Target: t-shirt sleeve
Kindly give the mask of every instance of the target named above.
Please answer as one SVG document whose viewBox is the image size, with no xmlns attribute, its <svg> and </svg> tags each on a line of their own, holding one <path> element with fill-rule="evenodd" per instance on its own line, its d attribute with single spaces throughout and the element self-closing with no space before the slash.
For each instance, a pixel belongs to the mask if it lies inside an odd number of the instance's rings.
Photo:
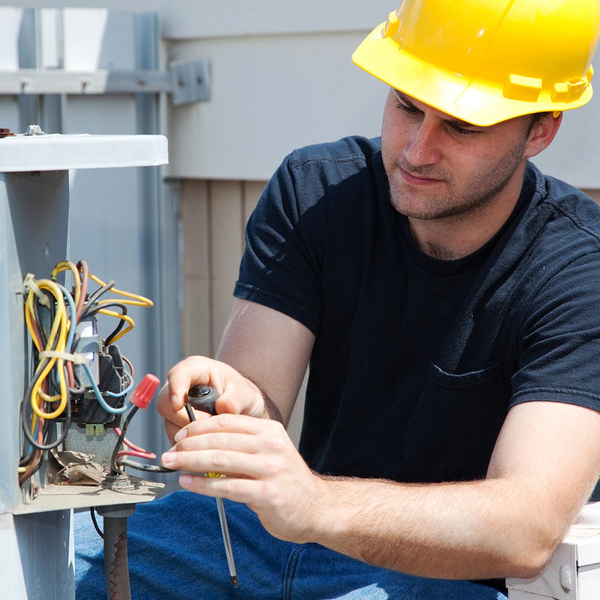
<svg viewBox="0 0 600 600">
<path fill-rule="evenodd" d="M 320 324 L 322 305 L 321 284 L 322 246 L 325 235 L 322 192 L 308 174 L 303 175 L 294 167 L 291 155 L 282 164 L 266 187 L 246 227 L 246 246 L 240 266 L 239 277 L 234 290 L 235 297 L 258 303 L 290 316 L 304 325 L 316 335 Z"/>
<path fill-rule="evenodd" d="M 548 281 L 538 293 L 523 324 L 522 330 L 519 368 L 512 378 L 513 395 L 511 405 L 527 401 L 554 401 L 575 404 L 600 411 L 600 254 L 595 252 L 579 258 L 568 265 Z"/>
</svg>

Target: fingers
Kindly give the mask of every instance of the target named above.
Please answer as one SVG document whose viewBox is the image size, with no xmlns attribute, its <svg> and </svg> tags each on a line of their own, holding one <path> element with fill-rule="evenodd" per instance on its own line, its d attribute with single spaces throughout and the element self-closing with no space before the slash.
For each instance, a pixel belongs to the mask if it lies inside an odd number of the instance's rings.
<svg viewBox="0 0 600 600">
<path fill-rule="evenodd" d="M 219 393 L 215 406 L 217 413 L 244 414 L 256 417 L 262 417 L 264 410 L 264 402 L 259 388 L 252 382 L 225 363 L 204 357 L 194 356 L 183 360 L 170 370 L 168 376 L 168 392 L 173 411 L 177 412 L 183 407 L 188 390 L 194 385 L 210 385 Z"/>
<path fill-rule="evenodd" d="M 201 436 L 205 434 L 218 432 L 237 433 L 252 435 L 258 435 L 262 434 L 266 437 L 276 437 L 282 433 L 286 435 L 283 425 L 277 421 L 265 419 L 258 419 L 244 415 L 230 414 L 221 414 L 206 419 L 202 419 L 194 423 L 187 424 L 178 437 L 177 441 L 183 440 L 185 436 Z"/>
<path fill-rule="evenodd" d="M 186 410 L 182 408 L 179 410 L 174 410 L 170 397 L 168 383 L 161 390 L 158 397 L 157 408 L 158 413 L 164 418 L 164 428 L 169 440 L 173 443 L 176 435 L 181 429 L 190 423 L 190 421 Z M 202 420 L 209 416 L 206 412 L 194 411 L 197 420 Z"/>
<path fill-rule="evenodd" d="M 172 406 L 175 411 L 182 409 L 184 404 L 186 395 L 191 386 L 198 384 L 210 385 L 216 389 L 219 394 L 222 394 L 224 388 L 223 383 L 222 371 L 231 368 L 224 364 L 205 357 L 189 357 L 179 363 L 169 371 L 168 378 L 168 387 Z"/>
<path fill-rule="evenodd" d="M 231 477 L 253 479 L 259 479 L 267 476 L 267 470 L 264 463 L 253 454 L 225 450 L 212 449 L 200 451 L 188 452 L 176 451 L 163 454 L 161 461 L 164 466 L 172 470 L 189 471 L 193 473 L 215 473 Z"/>
<path fill-rule="evenodd" d="M 257 488 L 260 484 L 256 481 L 247 479 L 237 479 L 229 477 L 207 477 L 187 473 L 179 476 L 179 484 L 185 489 L 200 494 L 217 498 L 217 497 L 226 498 L 236 502 L 247 503 L 257 496 Z"/>
<path fill-rule="evenodd" d="M 279 423 L 266 421 L 238 415 L 221 415 L 193 423 L 180 430 L 174 437 L 177 443 L 173 448 L 162 456 L 163 465 L 174 470 L 183 470 L 203 473 L 212 472 L 255 479 L 267 477 L 284 467 L 286 443 L 285 431 Z"/>
</svg>

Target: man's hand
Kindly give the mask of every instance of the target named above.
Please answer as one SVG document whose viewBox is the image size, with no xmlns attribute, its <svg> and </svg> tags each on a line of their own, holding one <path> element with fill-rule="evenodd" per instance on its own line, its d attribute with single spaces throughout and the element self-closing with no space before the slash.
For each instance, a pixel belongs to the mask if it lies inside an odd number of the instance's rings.
<svg viewBox="0 0 600 600">
<path fill-rule="evenodd" d="M 326 495 L 326 482 L 310 470 L 297 451 L 282 425 L 278 421 L 251 418 L 237 414 L 222 414 L 187 425 L 175 435 L 176 446 L 162 456 L 163 465 L 171 469 L 198 473 L 215 472 L 227 476 L 220 478 L 206 478 L 202 475 L 185 474 L 180 477 L 180 485 L 186 489 L 209 496 L 220 497 L 247 504 L 257 515 L 266 529 L 273 535 L 281 539 L 300 543 L 311 541 L 317 529 L 322 500 Z"/>
<path fill-rule="evenodd" d="M 188 389 L 197 384 L 213 386 L 219 394 L 215 407 L 218 414 L 228 413 L 256 417 L 262 417 L 264 412 L 264 402 L 261 392 L 258 387 L 227 364 L 204 357 L 195 356 L 187 358 L 179 363 L 169 371 L 167 384 L 163 388 L 159 394 L 157 410 L 164 420 L 165 431 L 172 443 L 177 432 L 183 427 L 189 423 L 189 419 L 183 407 Z M 197 412 L 198 420 L 209 415 Z"/>
</svg>

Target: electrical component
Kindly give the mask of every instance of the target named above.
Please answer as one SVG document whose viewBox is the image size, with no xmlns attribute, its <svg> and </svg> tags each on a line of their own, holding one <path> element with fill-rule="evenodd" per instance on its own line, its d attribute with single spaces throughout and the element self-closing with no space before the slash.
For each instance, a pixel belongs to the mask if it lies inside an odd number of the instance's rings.
<svg viewBox="0 0 600 600">
<path fill-rule="evenodd" d="M 105 282 L 91 274 L 85 261 L 81 261 L 76 265 L 69 261 L 62 261 L 55 266 L 49 279 L 37 279 L 30 273 L 25 279 L 25 320 L 32 343 L 31 360 L 33 375 L 21 404 L 20 415 L 24 438 L 19 470 L 19 482 L 22 486 L 39 470 L 50 451 L 66 450 L 74 452 L 86 452 L 93 446 L 94 461 L 108 474 L 122 473 L 122 467 L 117 464 L 121 456 L 133 455 L 143 458 L 155 458 L 154 454 L 139 450 L 124 451 L 122 447 L 126 426 L 117 434 L 108 432 L 121 426 L 122 418 L 127 425 L 139 407 L 145 408 L 156 391 L 158 378 L 144 378 L 144 388 L 133 394 L 136 404 L 127 401 L 127 396 L 134 387 L 134 368 L 114 343 L 136 325 L 128 314 L 128 306 L 151 307 L 153 302 L 144 297 L 117 289 L 113 281 Z M 98 333 L 98 314 L 118 318 L 118 324 L 104 340 Z M 57 282 L 57 275 L 65 271 L 71 274 L 73 281 L 72 292 Z M 90 281 L 99 287 L 94 291 L 89 291 Z M 109 291 L 120 298 L 105 298 Z"/>
</svg>

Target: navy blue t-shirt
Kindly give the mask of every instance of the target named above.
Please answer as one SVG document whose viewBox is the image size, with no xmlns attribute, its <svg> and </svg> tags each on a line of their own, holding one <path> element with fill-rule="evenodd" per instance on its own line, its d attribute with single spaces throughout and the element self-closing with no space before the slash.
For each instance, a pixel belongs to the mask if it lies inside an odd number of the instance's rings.
<svg viewBox="0 0 600 600">
<path fill-rule="evenodd" d="M 534 400 L 566 402 L 600 410 L 600 208 L 583 193 L 528 166 L 521 197 L 510 219 L 492 240 L 472 255 L 453 261 L 438 260 L 422 253 L 412 239 L 406 219 L 390 205 L 388 183 L 381 159 L 380 141 L 356 137 L 302 149 L 290 154 L 272 178 L 247 226 L 247 245 L 234 295 L 273 308 L 301 322 L 317 336 L 311 362 L 300 450 L 307 463 L 318 472 L 336 475 L 385 478 L 409 482 L 461 481 L 484 477 L 498 433 L 511 405 Z"/>
</svg>

